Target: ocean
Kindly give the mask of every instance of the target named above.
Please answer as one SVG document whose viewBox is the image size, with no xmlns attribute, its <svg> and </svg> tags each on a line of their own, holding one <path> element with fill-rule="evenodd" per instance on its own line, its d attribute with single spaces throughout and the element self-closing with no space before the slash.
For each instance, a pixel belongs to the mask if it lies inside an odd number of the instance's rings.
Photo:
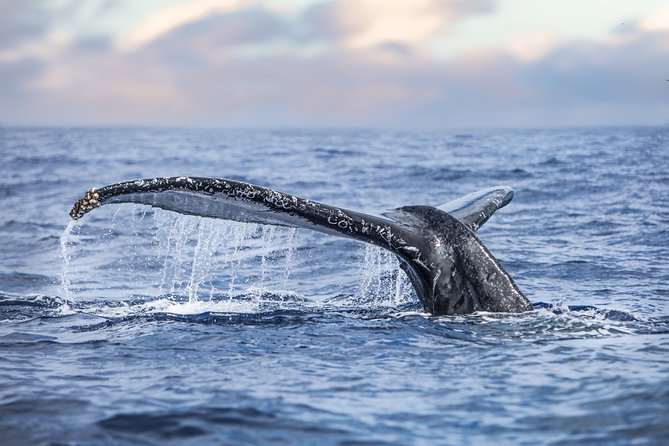
<svg viewBox="0 0 669 446">
<path fill-rule="evenodd" d="M 2 445 L 197 445 L 201 444 L 276 445 L 658 445 L 669 444 L 669 127 L 647 127 L 434 131 L 339 129 L 20 128 L 2 127 L 0 131 L 0 439 Z M 102 206 L 74 223 L 67 212 L 88 189 L 125 180 L 180 175 L 226 178 L 244 181 L 352 210 L 383 211 L 406 205 L 438 205 L 477 190 L 503 184 L 514 188 L 516 197 L 477 233 L 535 306 L 531 313 L 437 316 L 426 314 L 393 256 L 372 246 L 304 230 L 199 218 L 144 206 L 127 204 Z"/>
</svg>

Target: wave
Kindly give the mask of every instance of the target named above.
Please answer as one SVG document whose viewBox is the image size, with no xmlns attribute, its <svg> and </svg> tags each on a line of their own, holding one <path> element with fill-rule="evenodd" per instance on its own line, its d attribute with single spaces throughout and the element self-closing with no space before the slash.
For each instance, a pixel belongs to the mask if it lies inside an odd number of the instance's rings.
<svg viewBox="0 0 669 446">
<path fill-rule="evenodd" d="M 336 324 L 346 327 L 360 325 L 366 328 L 398 328 L 479 343 L 495 343 L 517 339 L 544 341 L 642 334 L 669 334 L 669 317 L 642 318 L 626 310 L 536 303 L 534 311 L 520 314 L 490 313 L 477 313 L 461 316 L 432 316 L 422 311 L 418 302 L 405 302 L 393 305 L 389 302 L 363 302 L 354 295 L 340 295 L 327 300 L 311 300 L 291 292 L 270 292 L 263 289 L 231 298 L 226 295 L 214 296 L 211 300 L 193 301 L 186 296 L 165 295 L 155 298 L 137 297 L 124 301 L 98 300 L 71 302 L 58 296 L 27 296 L 0 294 L 0 322 L 22 322 L 36 319 L 55 324 L 65 323 L 69 330 L 76 332 L 94 332 L 123 326 L 150 323 L 179 323 L 203 325 L 250 325 L 298 326 L 308 324 Z"/>
</svg>

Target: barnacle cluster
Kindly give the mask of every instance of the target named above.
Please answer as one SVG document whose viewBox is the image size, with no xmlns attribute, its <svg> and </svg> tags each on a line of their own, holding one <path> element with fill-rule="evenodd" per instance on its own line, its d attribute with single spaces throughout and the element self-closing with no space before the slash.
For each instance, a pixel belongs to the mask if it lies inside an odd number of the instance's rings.
<svg viewBox="0 0 669 446">
<path fill-rule="evenodd" d="M 96 189 L 92 187 L 85 195 L 85 196 L 76 202 L 73 207 L 69 214 L 72 219 L 76 220 L 80 218 L 93 209 L 100 206 L 99 195 Z"/>
</svg>

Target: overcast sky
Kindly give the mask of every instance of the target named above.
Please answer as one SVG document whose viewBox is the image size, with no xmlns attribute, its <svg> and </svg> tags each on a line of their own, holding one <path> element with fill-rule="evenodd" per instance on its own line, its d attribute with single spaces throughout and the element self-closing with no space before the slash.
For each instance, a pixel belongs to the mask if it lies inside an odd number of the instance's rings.
<svg viewBox="0 0 669 446">
<path fill-rule="evenodd" d="M 339 126 L 405 128 L 506 127 L 640 124 L 663 125 L 669 123 L 669 2 L 663 0 L 253 0 L 0 0 L 0 125 L 169 125 L 192 126 Z"/>
</svg>

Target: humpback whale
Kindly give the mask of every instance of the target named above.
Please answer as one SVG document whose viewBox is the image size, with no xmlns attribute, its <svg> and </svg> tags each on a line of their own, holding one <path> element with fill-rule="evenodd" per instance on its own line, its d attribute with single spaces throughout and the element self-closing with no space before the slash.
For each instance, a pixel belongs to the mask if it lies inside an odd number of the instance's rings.
<svg viewBox="0 0 669 446">
<path fill-rule="evenodd" d="M 434 315 L 466 314 L 478 311 L 497 312 L 520 312 L 532 310 L 532 306 L 509 275 L 474 233 L 496 210 L 508 204 L 513 196 L 513 190 L 505 186 L 494 187 L 476 192 L 437 207 L 418 205 L 406 206 L 378 214 L 365 213 L 341 208 L 298 197 L 260 186 L 234 180 L 194 177 L 170 177 L 127 181 L 89 190 L 72 208 L 70 215 L 73 219 L 79 219 L 94 208 L 110 203 L 136 203 L 148 205 L 184 214 L 244 222 L 304 228 L 369 243 L 388 250 L 393 253 L 408 276 L 424 309 Z"/>
</svg>

